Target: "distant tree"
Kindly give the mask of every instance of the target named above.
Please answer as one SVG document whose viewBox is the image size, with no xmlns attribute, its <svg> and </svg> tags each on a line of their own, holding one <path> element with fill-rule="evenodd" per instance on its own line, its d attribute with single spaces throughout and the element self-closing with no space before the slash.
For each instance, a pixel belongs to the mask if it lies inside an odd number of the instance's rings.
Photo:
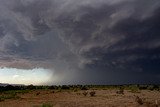
<svg viewBox="0 0 160 107">
<path fill-rule="evenodd" d="M 3 91 L 4 91 L 4 87 L 2 86 L 0 86 L 0 92 Z"/>
<path fill-rule="evenodd" d="M 66 85 L 62 85 L 61 89 L 67 90 L 65 89 L 70 89 L 70 87 Z"/>
<path fill-rule="evenodd" d="M 11 85 L 7 85 L 6 87 L 5 85 L 5 91 L 11 90 L 15 90 L 15 87 Z"/>
<path fill-rule="evenodd" d="M 27 88 L 27 89 L 32 90 L 37 88 L 35 86 L 31 84 L 32 85 L 28 85 Z"/>
<path fill-rule="evenodd" d="M 14 86 L 15 90 L 21 90 L 22 89 L 21 86 Z"/>
<path fill-rule="evenodd" d="M 50 86 L 49 89 L 57 89 L 57 87 L 55 86 Z"/>
<path fill-rule="evenodd" d="M 153 85 L 153 89 L 159 91 L 159 86 L 157 85 Z"/>
</svg>

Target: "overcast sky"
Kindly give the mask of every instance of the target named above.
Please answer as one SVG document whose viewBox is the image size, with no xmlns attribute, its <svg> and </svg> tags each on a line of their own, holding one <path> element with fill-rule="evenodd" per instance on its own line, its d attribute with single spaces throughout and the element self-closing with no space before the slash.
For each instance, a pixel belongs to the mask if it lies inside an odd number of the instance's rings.
<svg viewBox="0 0 160 107">
<path fill-rule="evenodd" d="M 3 79 L 0 77 L 0 82 L 7 82 L 7 75 L 8 70 L 15 80 L 11 80 L 12 82 L 25 84 L 34 81 L 34 84 L 44 83 L 47 84 L 122 84 L 137 83 L 141 84 L 148 83 L 160 83 L 160 0 L 0 0 L 0 68 L 0 76 L 3 75 Z M 28 81 L 32 74 L 31 70 L 35 70 L 36 74 L 32 81 Z M 36 78 L 43 78 L 43 75 L 45 79 L 42 81 Z M 15 73 L 17 69 L 18 74 Z M 22 82 L 23 79 L 27 80 Z M 19 77 L 23 75 L 23 78 Z"/>
</svg>

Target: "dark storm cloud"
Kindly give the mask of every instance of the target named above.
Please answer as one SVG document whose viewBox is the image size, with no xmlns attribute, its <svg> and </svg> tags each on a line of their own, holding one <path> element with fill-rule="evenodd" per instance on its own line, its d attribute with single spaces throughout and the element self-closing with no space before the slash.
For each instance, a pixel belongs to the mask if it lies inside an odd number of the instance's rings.
<svg viewBox="0 0 160 107">
<path fill-rule="evenodd" d="M 160 1 L 158 0 L 129 0 L 84 0 L 16 0 L 10 1 L 4 0 L 0 0 L 0 65 L 3 67 L 12 67 L 28 69 L 36 67 L 41 67 L 54 69 L 56 75 L 60 78 L 59 83 L 97 83 L 102 84 L 106 83 L 110 84 L 115 83 L 158 83 L 160 79 L 160 66 L 160 29 Z"/>
</svg>

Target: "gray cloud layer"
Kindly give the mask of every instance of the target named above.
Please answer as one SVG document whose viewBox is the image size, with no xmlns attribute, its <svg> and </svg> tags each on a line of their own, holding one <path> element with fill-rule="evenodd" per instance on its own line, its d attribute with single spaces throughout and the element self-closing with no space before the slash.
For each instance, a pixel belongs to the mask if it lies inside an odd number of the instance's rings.
<svg viewBox="0 0 160 107">
<path fill-rule="evenodd" d="M 160 60 L 160 30 L 159 32 L 160 24 L 160 0 L 129 0 L 84 0 L 11 0 L 13 1 L 5 0 L 0 0 L 0 63 L 1 67 L 13 67 L 27 69 L 31 69 L 36 67 L 40 67 L 54 69 L 56 75 L 60 78 L 59 83 L 94 83 L 98 84 L 127 83 L 159 83 L 160 77 Z"/>
</svg>

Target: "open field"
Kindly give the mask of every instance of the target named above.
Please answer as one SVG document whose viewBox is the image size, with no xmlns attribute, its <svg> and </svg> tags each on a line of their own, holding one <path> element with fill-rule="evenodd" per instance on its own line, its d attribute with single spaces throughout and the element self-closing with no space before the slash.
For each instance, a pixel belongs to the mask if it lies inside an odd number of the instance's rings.
<svg viewBox="0 0 160 107">
<path fill-rule="evenodd" d="M 27 90 L 15 91 L 16 90 L 11 91 L 7 91 L 1 92 L 0 97 L 1 98 L 0 103 L 0 107 L 160 107 L 160 91 L 158 90 L 143 90 L 135 89 L 107 88 L 92 88 L 85 90 L 73 89 L 75 90 L 67 89 L 42 89 L 38 90 L 38 89 L 31 90 L 25 91 Z M 93 95 L 91 97 L 91 93 L 92 91 Z"/>
</svg>

